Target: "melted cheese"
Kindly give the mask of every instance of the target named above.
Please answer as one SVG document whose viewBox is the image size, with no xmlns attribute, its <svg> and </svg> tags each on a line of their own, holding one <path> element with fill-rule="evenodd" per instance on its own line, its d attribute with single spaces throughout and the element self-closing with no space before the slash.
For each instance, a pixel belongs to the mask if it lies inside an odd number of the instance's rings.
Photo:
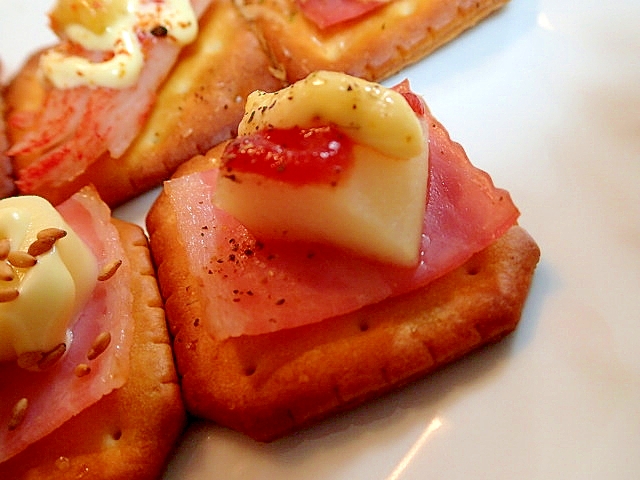
<svg viewBox="0 0 640 480">
<path fill-rule="evenodd" d="M 382 262 L 404 266 L 413 266 L 418 263 L 425 207 L 428 171 L 428 149 L 427 130 L 402 95 L 391 89 L 340 73 L 319 72 L 274 94 L 258 92 L 249 97 L 239 132 L 241 136 L 266 128 L 308 127 L 334 124 L 355 141 L 352 166 L 336 184 L 322 184 L 294 185 L 257 174 L 234 171 L 232 175 L 219 175 L 215 200 L 218 206 L 235 217 L 257 237 L 324 242 Z"/>
<path fill-rule="evenodd" d="M 274 93 L 269 93 L 258 91 L 249 95 L 245 108 L 246 112 L 238 128 L 238 134 L 243 135 L 272 126 L 277 128 L 308 127 L 332 123 L 357 142 L 371 147 L 392 158 L 409 158 L 421 153 L 424 147 L 424 136 L 420 122 L 407 102 L 400 93 L 372 82 L 336 72 L 320 71 L 311 74 L 306 78 Z"/>
<path fill-rule="evenodd" d="M 90 5 L 84 0 L 60 0 L 51 15 L 54 28 L 62 38 L 101 58 L 90 59 L 73 53 L 74 49 L 65 44 L 49 50 L 41 57 L 40 67 L 43 74 L 58 88 L 71 88 L 79 86 L 99 86 L 113 88 L 125 88 L 135 84 L 144 65 L 144 53 L 139 38 L 140 34 L 153 32 L 166 37 L 180 45 L 186 45 L 196 38 L 198 31 L 197 18 L 189 0 L 165 0 L 160 2 L 145 0 L 123 0 L 98 2 L 100 8 Z"/>
<path fill-rule="evenodd" d="M 0 302 L 0 361 L 11 360 L 26 352 L 48 352 L 60 343 L 68 342 L 69 323 L 88 300 L 97 282 L 98 268 L 96 259 L 84 242 L 75 234 L 49 202 L 37 196 L 11 197 L 0 201 L 0 239 L 8 239 L 12 250 L 26 252 L 30 244 L 36 240 L 38 232 L 51 227 L 65 230 L 66 236 L 57 240 L 49 251 L 37 256 L 37 263 L 29 267 L 12 267 L 14 279 L 0 279 L 0 289 L 18 289 L 18 295 L 14 300 Z M 7 258 L 0 261 L 9 265 Z"/>
</svg>

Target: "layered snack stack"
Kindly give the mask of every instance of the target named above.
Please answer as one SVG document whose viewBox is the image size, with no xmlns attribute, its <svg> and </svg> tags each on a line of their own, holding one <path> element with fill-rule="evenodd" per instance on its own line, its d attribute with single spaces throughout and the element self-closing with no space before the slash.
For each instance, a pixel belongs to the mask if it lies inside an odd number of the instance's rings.
<svg viewBox="0 0 640 480">
<path fill-rule="evenodd" d="M 187 410 L 263 440 L 270 440 L 397 387 L 512 331 L 517 325 L 539 255 L 538 246 L 516 222 L 519 215 L 507 192 L 494 186 L 489 176 L 471 165 L 461 147 L 452 140 L 406 83 L 391 89 L 340 73 L 320 71 L 276 93 L 256 92 L 250 96 L 237 137 L 184 164 L 166 185 L 146 220 L 174 344 Z"/>
<path fill-rule="evenodd" d="M 518 223 L 519 212 L 507 191 L 496 187 L 487 173 L 475 168 L 406 80 L 389 89 L 378 82 L 433 51 L 503 5 L 504 1 L 400 0 L 365 2 L 358 0 L 115 0 L 107 2 L 57 1 L 49 16 L 60 43 L 33 54 L 2 91 L 0 135 L 1 189 L 0 220 L 0 390 L 0 478 L 158 478 L 190 415 L 209 419 L 267 442 L 402 386 L 482 346 L 499 340 L 516 328 L 540 254 L 536 243 Z M 113 218 L 111 208 L 162 185 L 145 221 L 147 229 Z"/>
</svg>

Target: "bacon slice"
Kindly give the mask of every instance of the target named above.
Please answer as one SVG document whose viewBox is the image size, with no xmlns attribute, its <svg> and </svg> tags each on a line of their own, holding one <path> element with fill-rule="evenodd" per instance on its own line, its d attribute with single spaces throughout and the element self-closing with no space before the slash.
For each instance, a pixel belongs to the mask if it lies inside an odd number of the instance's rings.
<svg viewBox="0 0 640 480">
<path fill-rule="evenodd" d="M 7 154 L 12 156 L 29 156 L 37 159 L 17 172 L 17 185 L 23 193 L 34 192 L 46 185 L 55 188 L 81 175 L 87 167 L 103 155 L 108 154 L 115 158 L 120 157 L 139 133 L 155 100 L 155 94 L 177 59 L 181 48 L 176 44 L 147 34 L 142 41 L 145 54 L 145 63 L 138 82 L 135 86 L 121 90 L 102 87 L 95 88 L 81 87 L 66 89 L 49 88 L 42 109 L 35 115 L 24 115 L 10 116 L 9 120 L 30 131 L 19 142 L 12 145 Z M 207 8 L 212 0 L 192 0 L 193 8 L 199 18 Z"/>
<path fill-rule="evenodd" d="M 128 375 L 132 324 L 131 320 L 133 301 L 128 284 L 129 267 L 125 262 L 112 278 L 98 284 L 89 302 L 72 324 L 72 341 L 64 356 L 50 368 L 41 372 L 31 372 L 18 367 L 15 361 L 0 363 L 0 463 L 11 457 L 54 430 L 74 415 L 96 402 L 104 395 L 124 384 Z M 57 208 L 68 223 L 88 244 L 98 260 L 100 269 L 114 260 L 125 259 L 117 231 L 110 221 L 110 211 L 93 189 L 86 187 Z M 91 361 L 87 359 L 87 354 L 97 336 L 103 332 L 110 332 L 111 342 L 103 353 Z M 10 421 L 12 408 L 21 398 L 26 398 L 28 405 L 21 423 L 13 431 L 6 428 Z M 76 366 L 83 363 L 89 365 L 91 372 L 79 378 L 75 373 Z"/>
<path fill-rule="evenodd" d="M 344 22 L 358 18 L 386 4 L 390 0 L 297 0 L 297 4 L 304 15 L 321 29 L 325 29 Z"/>
<path fill-rule="evenodd" d="M 412 269 L 395 268 L 355 257 L 328 246 L 297 243 L 259 242 L 236 220 L 214 206 L 212 201 L 217 170 L 179 177 L 166 183 L 165 188 L 180 226 L 179 231 L 192 272 L 200 280 L 201 298 L 207 298 L 208 318 L 215 319 L 210 331 L 219 339 L 247 334 L 254 335 L 321 321 L 423 286 L 458 266 L 501 236 L 516 222 L 519 214 L 507 191 L 495 187 L 487 174 L 471 165 L 462 147 L 451 140 L 445 129 L 429 113 L 425 112 L 430 128 L 430 158 L 429 185 L 420 264 Z"/>
</svg>

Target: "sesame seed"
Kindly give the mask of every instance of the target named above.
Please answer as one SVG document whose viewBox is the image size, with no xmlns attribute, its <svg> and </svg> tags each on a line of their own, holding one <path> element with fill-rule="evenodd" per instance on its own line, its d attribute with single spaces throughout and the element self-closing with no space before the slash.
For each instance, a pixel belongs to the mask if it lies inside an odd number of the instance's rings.
<svg viewBox="0 0 640 480">
<path fill-rule="evenodd" d="M 59 228 L 51 227 L 52 228 L 47 228 L 39 231 L 35 237 L 39 240 L 47 240 L 51 239 L 55 241 L 64 237 L 68 234 L 65 230 Z"/>
<path fill-rule="evenodd" d="M 53 365 L 63 356 L 66 351 L 66 347 L 65 343 L 60 343 L 55 347 L 51 350 L 43 354 L 42 358 L 37 363 L 40 370 L 45 370 L 49 368 Z"/>
<path fill-rule="evenodd" d="M 7 259 L 10 264 L 17 268 L 28 268 L 34 266 L 37 262 L 35 257 L 26 252 L 20 251 L 12 251 L 8 253 Z"/>
<path fill-rule="evenodd" d="M 8 424 L 8 429 L 11 431 L 15 430 L 24 420 L 28 407 L 28 401 L 26 398 L 22 398 L 16 402 L 12 409 Z"/>
<path fill-rule="evenodd" d="M 81 363 L 76 366 L 74 370 L 74 374 L 78 377 L 83 377 L 87 375 L 91 372 L 91 368 L 86 364 L 85 363 Z"/>
<path fill-rule="evenodd" d="M 0 288 L 0 303 L 9 302 L 14 300 L 19 296 L 19 292 L 17 288 L 13 287 L 8 287 L 10 288 L 3 287 L 5 288 Z"/>
<path fill-rule="evenodd" d="M 96 358 L 105 351 L 109 344 L 111 340 L 111 336 L 110 332 L 104 331 L 97 335 L 92 345 L 87 354 L 87 358 L 90 360 L 94 360 Z"/>
<path fill-rule="evenodd" d="M 37 239 L 29 245 L 27 252 L 30 256 L 36 257 L 45 253 L 51 250 L 56 240 L 49 238 L 46 239 Z"/>
<path fill-rule="evenodd" d="M 103 281 L 107 280 L 113 276 L 122 264 L 122 260 L 118 260 L 111 262 L 104 267 L 98 277 L 98 281 Z"/>
<path fill-rule="evenodd" d="M 6 281 L 10 281 L 14 279 L 15 277 L 15 273 L 11 265 L 4 261 L 0 261 L 0 280 Z"/>
</svg>

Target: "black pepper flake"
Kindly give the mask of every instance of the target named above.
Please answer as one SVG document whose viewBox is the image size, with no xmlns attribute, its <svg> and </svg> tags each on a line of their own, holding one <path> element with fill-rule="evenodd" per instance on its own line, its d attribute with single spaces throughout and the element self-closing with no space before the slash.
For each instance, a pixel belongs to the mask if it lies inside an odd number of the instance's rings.
<svg viewBox="0 0 640 480">
<path fill-rule="evenodd" d="M 165 26 L 159 25 L 152 28 L 150 32 L 153 36 L 163 38 L 161 37 L 166 37 L 168 34 L 168 30 Z"/>
</svg>

